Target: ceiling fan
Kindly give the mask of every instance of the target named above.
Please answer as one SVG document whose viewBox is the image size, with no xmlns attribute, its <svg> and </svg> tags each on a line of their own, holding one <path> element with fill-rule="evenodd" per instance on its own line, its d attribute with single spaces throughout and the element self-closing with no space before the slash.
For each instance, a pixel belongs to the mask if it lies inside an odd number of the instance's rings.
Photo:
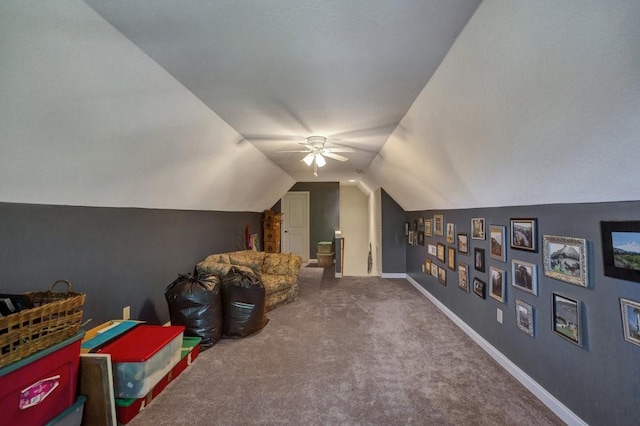
<svg viewBox="0 0 640 426">
<path fill-rule="evenodd" d="M 300 161 L 310 166 L 313 164 L 314 170 L 314 176 L 318 176 L 318 167 L 322 167 L 326 165 L 326 158 L 333 159 L 344 163 L 350 159 L 346 157 L 335 153 L 339 152 L 343 153 L 354 152 L 353 148 L 347 147 L 325 147 L 327 138 L 322 136 L 312 136 L 307 138 L 307 141 L 299 143 L 306 149 L 287 151 L 278 151 L 281 152 L 296 152 L 308 154 Z"/>
</svg>

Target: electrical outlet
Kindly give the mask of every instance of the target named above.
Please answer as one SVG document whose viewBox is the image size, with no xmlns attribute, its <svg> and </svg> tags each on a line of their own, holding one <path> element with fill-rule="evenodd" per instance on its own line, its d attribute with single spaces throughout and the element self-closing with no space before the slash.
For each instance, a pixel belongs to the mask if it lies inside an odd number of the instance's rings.
<svg viewBox="0 0 640 426">
<path fill-rule="evenodd" d="M 122 315 L 123 320 L 129 320 L 130 318 L 130 306 L 126 306 L 123 308 Z"/>
<path fill-rule="evenodd" d="M 503 322 L 503 311 L 501 309 L 497 308 L 497 320 L 501 325 Z"/>
</svg>

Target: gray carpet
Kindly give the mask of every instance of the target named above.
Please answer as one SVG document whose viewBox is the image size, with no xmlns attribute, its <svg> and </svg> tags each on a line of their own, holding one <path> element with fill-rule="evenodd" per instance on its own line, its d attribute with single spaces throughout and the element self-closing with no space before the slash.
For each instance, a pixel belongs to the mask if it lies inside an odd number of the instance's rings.
<svg viewBox="0 0 640 426">
<path fill-rule="evenodd" d="M 240 340 L 223 340 L 205 352 L 175 381 L 132 421 L 130 425 L 420 425 L 561 425 L 561 421 L 494 361 L 430 302 L 406 281 L 377 278 L 332 278 L 329 272 L 319 268 L 302 268 L 300 278 L 301 295 L 298 302 L 283 306 L 269 313 L 270 323 L 259 334 Z"/>
</svg>

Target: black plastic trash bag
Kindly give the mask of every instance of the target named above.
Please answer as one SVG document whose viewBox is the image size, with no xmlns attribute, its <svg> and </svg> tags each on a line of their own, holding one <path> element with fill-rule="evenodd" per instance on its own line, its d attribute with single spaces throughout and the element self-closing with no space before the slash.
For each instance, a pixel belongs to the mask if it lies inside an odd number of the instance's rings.
<svg viewBox="0 0 640 426">
<path fill-rule="evenodd" d="M 220 279 L 214 275 L 199 275 L 195 276 L 180 274 L 178 278 L 166 288 L 165 293 L 172 325 L 181 325 L 185 327 L 184 336 L 201 337 L 201 350 L 207 349 L 217 342 L 222 336 L 222 330 L 223 318 Z"/>
<path fill-rule="evenodd" d="M 265 290 L 264 285 L 257 276 L 252 273 L 239 270 L 235 268 L 231 268 L 227 275 L 223 277 L 221 282 L 224 319 L 223 324 L 223 334 L 225 338 L 242 338 L 250 335 L 264 328 L 269 320 L 266 315 Z"/>
</svg>

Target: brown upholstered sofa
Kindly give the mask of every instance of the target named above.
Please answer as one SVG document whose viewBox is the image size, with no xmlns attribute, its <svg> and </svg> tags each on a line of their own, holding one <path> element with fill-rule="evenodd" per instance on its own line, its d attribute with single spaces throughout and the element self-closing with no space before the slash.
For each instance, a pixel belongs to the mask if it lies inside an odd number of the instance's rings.
<svg viewBox="0 0 640 426">
<path fill-rule="evenodd" d="M 231 267 L 235 266 L 247 272 L 252 272 L 260 278 L 264 285 L 266 296 L 266 310 L 270 311 L 278 306 L 297 300 L 299 291 L 297 280 L 302 261 L 300 256 L 289 253 L 274 253 L 256 252 L 252 250 L 241 251 L 210 255 L 203 261 L 196 265 L 197 272 L 216 275 L 221 278 L 228 273 Z"/>
</svg>

